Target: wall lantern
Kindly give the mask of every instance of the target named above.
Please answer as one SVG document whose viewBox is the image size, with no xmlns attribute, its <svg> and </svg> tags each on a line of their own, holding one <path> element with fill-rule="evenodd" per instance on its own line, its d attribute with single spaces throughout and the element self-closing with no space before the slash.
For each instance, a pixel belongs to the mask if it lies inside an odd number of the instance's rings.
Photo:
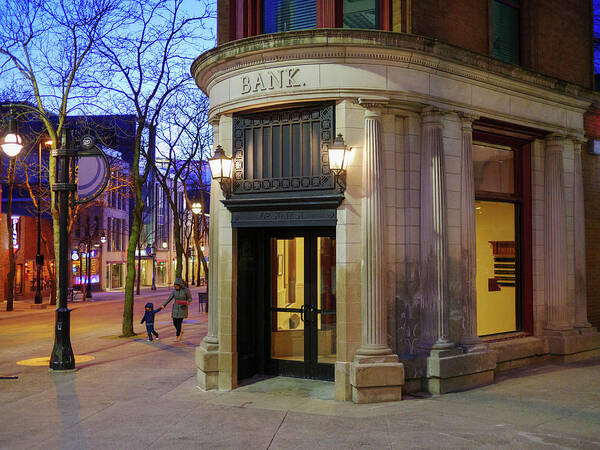
<svg viewBox="0 0 600 450">
<path fill-rule="evenodd" d="M 100 237 L 100 241 L 103 245 L 107 241 L 105 233 L 103 232 Z"/>
<path fill-rule="evenodd" d="M 192 205 L 192 210 L 193 214 L 197 215 L 201 213 L 202 211 L 202 207 L 201 203 L 197 202 L 194 202 Z"/>
<path fill-rule="evenodd" d="M 162 248 L 166 249 L 168 245 L 169 244 L 165 241 L 163 241 L 162 244 Z"/>
<path fill-rule="evenodd" d="M 329 159 L 329 167 L 334 176 L 334 185 L 338 186 L 341 193 L 346 189 L 346 172 L 350 157 L 351 148 L 345 145 L 342 134 L 340 133 L 331 144 L 325 144 Z"/>
<path fill-rule="evenodd" d="M 22 142 L 22 138 L 17 132 L 17 125 L 16 121 L 13 116 L 13 112 L 11 107 L 10 112 L 8 119 L 8 126 L 7 133 L 2 139 L 0 144 L 5 154 L 9 157 L 16 157 L 21 151 L 23 147 Z"/>
<path fill-rule="evenodd" d="M 212 177 L 216 181 L 218 181 L 226 198 L 230 198 L 232 185 L 231 181 L 232 163 L 233 163 L 232 158 L 227 156 L 220 145 L 217 145 L 213 157 L 208 159 Z"/>
</svg>

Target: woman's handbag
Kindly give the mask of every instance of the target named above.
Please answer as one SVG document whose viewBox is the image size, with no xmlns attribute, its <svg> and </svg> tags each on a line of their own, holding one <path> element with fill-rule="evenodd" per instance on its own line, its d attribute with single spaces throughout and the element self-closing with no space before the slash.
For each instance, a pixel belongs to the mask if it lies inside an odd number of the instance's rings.
<svg viewBox="0 0 600 450">
<path fill-rule="evenodd" d="M 180 305 L 187 306 L 187 302 L 183 300 L 176 300 L 176 303 Z"/>
</svg>

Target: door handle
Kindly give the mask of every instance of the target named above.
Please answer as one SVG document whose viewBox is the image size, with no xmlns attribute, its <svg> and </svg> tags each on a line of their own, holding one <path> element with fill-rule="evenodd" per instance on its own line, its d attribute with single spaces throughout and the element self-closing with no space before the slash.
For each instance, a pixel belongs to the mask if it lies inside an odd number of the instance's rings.
<svg viewBox="0 0 600 450">
<path fill-rule="evenodd" d="M 305 309 L 307 315 L 307 319 L 306 321 L 307 323 L 311 323 L 313 320 L 313 314 L 315 311 L 315 309 L 313 305 L 307 305 Z"/>
<path fill-rule="evenodd" d="M 300 309 L 301 319 L 301 321 L 305 322 L 304 321 L 304 314 L 305 306 L 307 305 L 302 305 Z"/>
</svg>

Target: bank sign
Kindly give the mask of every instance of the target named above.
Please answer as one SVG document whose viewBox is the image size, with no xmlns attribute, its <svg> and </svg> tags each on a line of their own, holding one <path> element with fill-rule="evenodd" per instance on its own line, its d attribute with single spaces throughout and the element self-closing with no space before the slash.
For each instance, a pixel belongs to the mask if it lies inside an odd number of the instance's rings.
<svg viewBox="0 0 600 450">
<path fill-rule="evenodd" d="M 300 68 L 293 68 L 275 69 L 241 76 L 241 95 L 245 94 L 261 92 L 278 89 L 288 89 L 307 85 L 300 80 Z"/>
</svg>

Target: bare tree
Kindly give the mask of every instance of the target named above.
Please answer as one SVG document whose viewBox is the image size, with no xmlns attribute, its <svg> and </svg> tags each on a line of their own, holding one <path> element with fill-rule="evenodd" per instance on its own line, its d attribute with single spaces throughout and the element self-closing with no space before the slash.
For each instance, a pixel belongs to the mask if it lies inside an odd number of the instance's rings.
<svg viewBox="0 0 600 450">
<path fill-rule="evenodd" d="M 118 25 L 122 24 L 125 16 L 118 0 L 51 0 L 47 1 L 3 0 L 0 4 L 0 9 L 3 13 L 3 24 L 0 30 L 0 76 L 12 89 L 17 100 L 31 100 L 21 105 L 41 120 L 51 140 L 53 150 L 61 146 L 67 115 L 73 111 L 85 109 L 97 93 L 87 84 L 98 58 L 91 58 L 93 45 Z M 51 210 L 54 230 L 53 237 L 57 267 L 62 263 L 59 259 L 59 209 L 55 194 L 51 188 Z M 50 187 L 54 184 L 56 172 L 56 158 L 50 156 L 48 166 Z M 55 117 L 49 111 L 56 111 Z"/>
<path fill-rule="evenodd" d="M 133 336 L 133 301 L 135 273 L 135 250 L 138 245 L 144 207 L 142 189 L 151 167 L 142 160 L 143 138 L 146 127 L 157 127 L 161 122 L 161 116 L 166 105 L 173 101 L 175 94 L 184 88 L 193 89 L 188 67 L 207 35 L 203 28 L 205 20 L 212 15 L 207 5 L 198 4 L 195 9 L 196 15 L 191 17 L 185 13 L 182 0 L 132 0 L 131 4 L 130 17 L 134 18 L 134 26 L 124 26 L 103 39 L 97 49 L 106 63 L 105 71 L 106 79 L 98 85 L 106 87 L 106 95 L 110 95 L 122 108 L 135 115 L 136 129 L 131 166 L 133 192 L 135 201 L 131 222 L 127 258 L 127 270 L 122 329 L 122 336 Z"/>
</svg>

